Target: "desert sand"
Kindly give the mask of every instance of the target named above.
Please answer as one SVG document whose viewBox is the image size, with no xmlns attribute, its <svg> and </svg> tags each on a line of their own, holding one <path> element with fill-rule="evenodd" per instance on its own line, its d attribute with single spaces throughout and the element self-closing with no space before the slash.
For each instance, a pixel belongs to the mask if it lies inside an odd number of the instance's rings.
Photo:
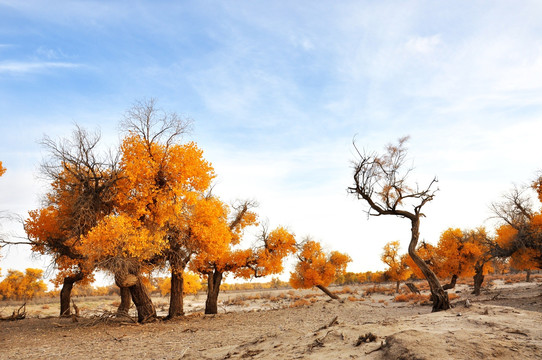
<svg viewBox="0 0 542 360">
<path fill-rule="evenodd" d="M 1 359 L 406 359 L 542 359 L 542 282 L 538 282 L 513 284 L 496 283 L 485 288 L 479 297 L 471 296 L 468 285 L 459 285 L 454 291 L 459 297 L 453 301 L 454 307 L 450 311 L 431 313 L 431 306 L 402 302 L 392 302 L 394 295 L 376 293 L 368 295 L 366 286 L 351 287 L 341 295 L 345 302 L 332 301 L 314 291 L 297 292 L 277 289 L 267 296 L 228 293 L 221 296 L 223 304 L 218 315 L 202 315 L 201 306 L 202 296 L 186 303 L 188 314 L 184 318 L 139 325 L 128 319 L 120 320 L 109 316 L 104 312 L 84 315 L 76 320 L 55 317 L 37 318 L 31 316 L 25 320 L 0 322 Z"/>
</svg>

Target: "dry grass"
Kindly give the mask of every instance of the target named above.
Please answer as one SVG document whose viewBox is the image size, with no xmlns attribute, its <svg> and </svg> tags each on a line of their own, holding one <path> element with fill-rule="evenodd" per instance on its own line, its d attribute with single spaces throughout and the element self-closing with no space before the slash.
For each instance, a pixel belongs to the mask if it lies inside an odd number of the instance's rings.
<svg viewBox="0 0 542 360">
<path fill-rule="evenodd" d="M 346 294 L 356 294 L 359 292 L 356 290 L 354 290 L 348 286 L 344 286 L 342 289 L 333 291 L 333 293 L 337 295 Z"/>
<path fill-rule="evenodd" d="M 288 307 L 293 308 L 307 306 L 311 305 L 311 302 L 305 299 L 299 299 L 295 301 Z"/>
<path fill-rule="evenodd" d="M 365 290 L 366 294 L 370 295 L 371 294 L 377 294 L 392 295 L 395 293 L 395 289 L 386 286 L 378 285 L 375 284 L 372 288 L 370 287 Z"/>
<path fill-rule="evenodd" d="M 248 306 L 245 296 L 240 296 L 238 297 L 237 297 L 223 301 L 223 304 L 226 306 Z"/>
<path fill-rule="evenodd" d="M 409 293 L 407 294 L 400 294 L 394 297 L 393 301 L 396 302 L 407 302 L 416 304 L 421 303 L 419 304 L 424 304 L 429 303 L 429 301 L 430 295 L 425 295 L 419 294 Z"/>
</svg>

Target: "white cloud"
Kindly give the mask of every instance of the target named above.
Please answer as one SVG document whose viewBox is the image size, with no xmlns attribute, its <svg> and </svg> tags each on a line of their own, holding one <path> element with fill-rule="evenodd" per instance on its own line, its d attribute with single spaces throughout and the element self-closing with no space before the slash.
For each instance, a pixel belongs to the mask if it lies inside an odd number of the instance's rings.
<svg viewBox="0 0 542 360">
<path fill-rule="evenodd" d="M 433 52 L 437 46 L 441 44 L 441 36 L 438 34 L 428 37 L 415 37 L 411 38 L 407 41 L 406 46 L 407 50 L 414 52 L 423 54 L 427 54 Z"/>
<path fill-rule="evenodd" d="M 14 61 L 10 62 L 8 61 L 6 62 L 0 62 L 0 73 L 11 73 L 15 74 L 39 72 L 51 69 L 66 69 L 77 68 L 81 66 L 80 64 L 64 62 L 20 62 Z"/>
</svg>

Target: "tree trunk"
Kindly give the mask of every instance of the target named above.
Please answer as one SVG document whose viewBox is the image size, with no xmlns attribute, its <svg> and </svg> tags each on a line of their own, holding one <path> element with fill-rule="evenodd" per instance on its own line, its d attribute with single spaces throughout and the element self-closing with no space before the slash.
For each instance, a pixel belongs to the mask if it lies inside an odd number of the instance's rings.
<svg viewBox="0 0 542 360">
<path fill-rule="evenodd" d="M 340 300 L 340 299 L 337 295 L 330 292 L 325 286 L 321 285 L 317 285 L 316 287 L 322 291 L 327 295 L 333 299 L 341 301 Z"/>
<path fill-rule="evenodd" d="M 175 271 L 172 266 L 171 277 L 170 302 L 168 316 L 167 318 L 170 319 L 184 315 L 183 304 L 183 272 Z"/>
<path fill-rule="evenodd" d="M 530 270 L 526 270 L 526 282 L 531 282 L 531 270 L 529 269 Z"/>
<path fill-rule="evenodd" d="M 120 290 L 121 302 L 117 310 L 117 317 L 129 316 L 129 310 L 131 305 L 132 299 L 131 293 L 129 288 L 127 287 L 119 287 Z"/>
<path fill-rule="evenodd" d="M 434 312 L 451 309 L 448 295 L 441 285 L 438 279 L 434 273 L 416 252 L 416 248 L 419 237 L 419 213 L 417 216 L 410 219 L 412 224 L 411 233 L 411 239 L 408 250 L 410 256 L 414 262 L 421 270 L 429 284 L 431 293 L 431 298 L 433 303 L 432 312 Z"/>
<path fill-rule="evenodd" d="M 483 272 L 484 264 L 478 264 L 478 262 L 475 266 L 475 274 L 473 278 L 474 282 L 474 288 L 472 294 L 478 296 L 480 295 L 481 287 L 483 283 L 484 277 Z"/>
<path fill-rule="evenodd" d="M 400 283 L 400 281 L 397 281 L 396 284 L 396 291 L 394 292 L 399 293 Z"/>
<path fill-rule="evenodd" d="M 410 283 L 406 283 L 407 286 L 412 293 L 416 294 L 420 294 L 420 290 L 412 283 L 408 282 Z"/>
<path fill-rule="evenodd" d="M 73 287 L 74 283 L 83 279 L 83 273 L 78 273 L 64 278 L 63 285 L 60 294 L 60 317 L 69 317 L 71 314 L 71 309 L 70 305 L 71 301 L 71 294 Z"/>
<path fill-rule="evenodd" d="M 454 274 L 451 279 L 450 283 L 442 286 L 443 290 L 449 290 L 455 288 L 457 279 L 459 277 L 455 274 Z"/>
<path fill-rule="evenodd" d="M 208 284 L 206 304 L 205 310 L 205 314 L 217 314 L 218 310 L 218 305 L 217 305 L 223 273 L 218 271 L 215 269 L 212 273 L 208 274 Z"/>
<path fill-rule="evenodd" d="M 153 304 L 148 291 L 142 282 L 140 277 L 138 275 L 137 280 L 135 285 L 129 287 L 132 298 L 137 310 L 138 316 L 138 323 L 144 323 L 154 321 L 157 317 L 155 308 Z"/>
</svg>

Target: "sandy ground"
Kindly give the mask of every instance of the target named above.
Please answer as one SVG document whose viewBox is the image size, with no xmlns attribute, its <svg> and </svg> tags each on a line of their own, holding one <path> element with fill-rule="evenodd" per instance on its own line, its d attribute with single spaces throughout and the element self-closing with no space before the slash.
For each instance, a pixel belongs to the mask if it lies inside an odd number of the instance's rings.
<svg viewBox="0 0 542 360">
<path fill-rule="evenodd" d="M 459 285 L 455 291 L 460 297 L 454 300 L 454 309 L 445 312 L 431 313 L 431 306 L 393 302 L 393 294 L 366 294 L 367 287 L 350 287 L 342 296 L 345 302 L 330 301 L 315 291 L 296 292 L 285 290 L 257 293 L 223 294 L 220 315 L 202 316 L 200 305 L 204 297 L 188 300 L 186 306 L 190 313 L 182 319 L 139 325 L 129 320 L 120 320 L 109 317 L 107 311 L 90 313 L 76 321 L 54 317 L 34 318 L 0 323 L 0 359 L 262 359 L 542 359 L 542 282 L 510 284 L 496 282 L 478 297 L 472 296 L 466 285 Z M 465 308 L 466 298 L 472 305 Z M 363 337 L 372 338 L 362 342 Z"/>
</svg>

